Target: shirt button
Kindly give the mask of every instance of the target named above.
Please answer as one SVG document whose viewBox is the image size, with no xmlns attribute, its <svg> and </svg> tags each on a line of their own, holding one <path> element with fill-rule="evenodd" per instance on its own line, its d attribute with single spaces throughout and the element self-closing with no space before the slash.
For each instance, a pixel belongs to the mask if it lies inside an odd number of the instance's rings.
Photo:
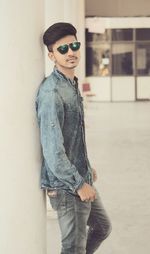
<svg viewBox="0 0 150 254">
<path fill-rule="evenodd" d="M 51 127 L 54 127 L 56 125 L 53 123 L 51 123 Z"/>
</svg>

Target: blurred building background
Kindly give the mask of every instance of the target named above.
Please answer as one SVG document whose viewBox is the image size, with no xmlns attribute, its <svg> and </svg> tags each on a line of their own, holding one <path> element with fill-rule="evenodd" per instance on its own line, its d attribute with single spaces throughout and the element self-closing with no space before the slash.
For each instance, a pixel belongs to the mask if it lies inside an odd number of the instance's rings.
<svg viewBox="0 0 150 254">
<path fill-rule="evenodd" d="M 125 101 L 150 100 L 150 17 L 149 19 L 150 14 L 149 10 L 150 6 L 150 2 L 147 0 L 142 1 L 130 0 L 125 1 L 121 0 L 108 0 L 104 1 L 93 0 L 95 1 L 86 0 L 85 8 L 86 8 L 85 14 L 87 18 L 86 21 L 86 71 L 87 81 L 92 84 L 92 89 L 96 96 L 91 98 L 92 100 L 101 101 Z"/>
<path fill-rule="evenodd" d="M 96 96 L 91 99 L 95 101 L 127 101 L 150 100 L 150 25 L 150 18 L 138 17 L 117 17 L 105 18 L 93 17 L 91 18 L 86 18 L 86 73 L 87 81 L 91 83 L 91 87 Z"/>
</svg>

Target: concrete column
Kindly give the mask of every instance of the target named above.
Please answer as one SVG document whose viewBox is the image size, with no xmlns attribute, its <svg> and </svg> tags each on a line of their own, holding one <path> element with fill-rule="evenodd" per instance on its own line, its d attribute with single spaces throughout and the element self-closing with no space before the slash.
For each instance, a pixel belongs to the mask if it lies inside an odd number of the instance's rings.
<svg viewBox="0 0 150 254">
<path fill-rule="evenodd" d="M 69 22 L 73 24 L 77 29 L 78 31 L 78 40 L 81 41 L 81 60 L 78 68 L 77 69 L 77 76 L 79 77 L 79 81 L 80 83 L 84 82 L 85 76 L 85 0 L 55 0 L 52 4 L 50 0 L 46 0 L 45 11 L 46 12 L 45 23 L 46 28 L 47 28 L 54 23 L 63 21 L 64 22 Z M 47 51 L 46 53 L 46 71 L 45 69 L 46 77 L 50 73 L 53 67 L 53 65 L 49 60 L 47 57 Z"/>
<path fill-rule="evenodd" d="M 40 165 L 41 163 L 40 156 L 39 135 L 36 121 L 35 108 L 34 102 L 37 88 L 44 76 L 44 71 L 43 50 L 40 37 L 44 26 L 44 0 L 28 0 L 24 1 L 16 0 L 12 1 L 6 0 L 1 0 L 0 7 L 0 66 L 0 253 L 7 254 L 46 254 L 46 219 L 45 198 L 39 184 L 40 178 Z"/>
</svg>

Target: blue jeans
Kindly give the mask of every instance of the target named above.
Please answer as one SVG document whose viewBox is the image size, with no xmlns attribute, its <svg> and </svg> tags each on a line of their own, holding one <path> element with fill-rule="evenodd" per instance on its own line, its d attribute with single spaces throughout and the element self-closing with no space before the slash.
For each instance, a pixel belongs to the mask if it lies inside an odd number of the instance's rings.
<svg viewBox="0 0 150 254">
<path fill-rule="evenodd" d="M 94 202 L 85 202 L 81 201 L 79 197 L 71 194 L 63 190 L 57 190 L 54 194 L 50 199 L 51 204 L 54 210 L 57 210 L 59 224 L 61 232 L 62 243 L 62 247 L 61 254 L 93 254 L 98 248 L 104 239 L 108 236 L 111 231 L 111 225 L 108 217 L 104 209 L 98 193 L 97 191 L 97 196 Z"/>
</svg>

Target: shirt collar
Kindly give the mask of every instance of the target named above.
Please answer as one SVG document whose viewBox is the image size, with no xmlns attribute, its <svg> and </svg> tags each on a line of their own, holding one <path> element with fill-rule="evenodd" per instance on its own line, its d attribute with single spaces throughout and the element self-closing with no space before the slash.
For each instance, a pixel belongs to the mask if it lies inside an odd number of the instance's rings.
<svg viewBox="0 0 150 254">
<path fill-rule="evenodd" d="M 77 85 L 78 83 L 78 79 L 75 75 L 73 80 L 69 78 L 68 78 L 61 72 L 56 68 L 56 65 L 54 68 L 54 73 L 59 76 L 64 78 L 64 79 L 68 81 L 73 85 Z"/>
</svg>

